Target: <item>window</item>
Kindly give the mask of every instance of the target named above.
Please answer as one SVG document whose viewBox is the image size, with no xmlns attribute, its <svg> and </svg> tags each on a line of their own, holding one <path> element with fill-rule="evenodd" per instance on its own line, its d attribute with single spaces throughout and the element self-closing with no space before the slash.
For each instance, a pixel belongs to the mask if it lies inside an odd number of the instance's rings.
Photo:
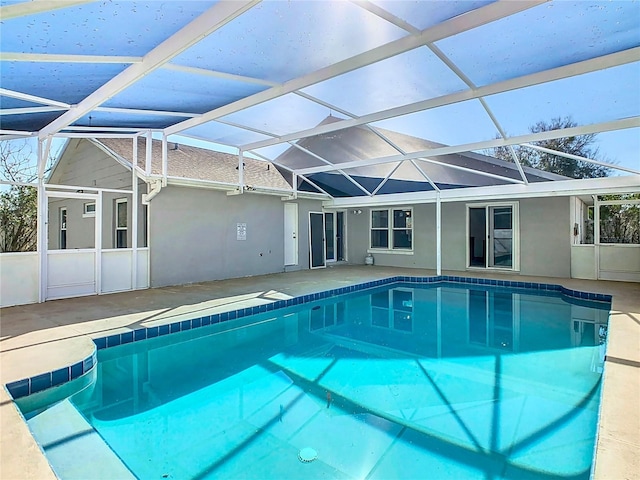
<svg viewBox="0 0 640 480">
<path fill-rule="evenodd" d="M 371 210 L 371 235 L 370 248 L 375 249 L 412 250 L 412 209 L 397 209 Z"/>
<path fill-rule="evenodd" d="M 413 298 L 412 290 L 396 289 L 375 293 L 371 295 L 371 322 L 372 326 L 392 329 L 405 332 L 412 332 Z"/>
<path fill-rule="evenodd" d="M 91 202 L 87 203 L 84 203 L 83 218 L 91 217 L 95 217 L 96 207 L 96 206 L 95 202 Z"/>
<path fill-rule="evenodd" d="M 60 227 L 59 238 L 59 249 L 67 249 L 67 207 L 61 207 L 59 211 L 59 222 Z"/>
<path fill-rule="evenodd" d="M 115 202 L 115 248 L 127 248 L 127 199 L 117 199 Z"/>
</svg>

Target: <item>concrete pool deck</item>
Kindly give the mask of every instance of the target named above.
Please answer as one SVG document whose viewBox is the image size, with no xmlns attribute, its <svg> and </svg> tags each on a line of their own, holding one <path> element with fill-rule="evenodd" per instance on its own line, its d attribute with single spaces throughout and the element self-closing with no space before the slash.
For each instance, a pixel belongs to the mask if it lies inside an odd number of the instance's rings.
<svg viewBox="0 0 640 480">
<path fill-rule="evenodd" d="M 277 300 L 397 275 L 432 276 L 436 272 L 429 270 L 340 265 L 322 270 L 302 271 L 212 282 L 176 287 L 168 287 L 100 296 L 83 297 L 0 309 L 0 381 L 4 384 L 73 364 L 89 355 L 94 347 L 92 339 L 145 327 L 169 323 L 204 314 L 231 310 Z M 571 289 L 613 295 L 613 301 L 609 327 L 608 345 L 597 450 L 595 479 L 640 479 L 640 384 L 640 284 L 520 276 L 480 272 L 442 272 L 451 275 L 558 284 Z M 0 389 L 0 479 L 52 479 L 56 478 L 5 389 Z"/>
</svg>

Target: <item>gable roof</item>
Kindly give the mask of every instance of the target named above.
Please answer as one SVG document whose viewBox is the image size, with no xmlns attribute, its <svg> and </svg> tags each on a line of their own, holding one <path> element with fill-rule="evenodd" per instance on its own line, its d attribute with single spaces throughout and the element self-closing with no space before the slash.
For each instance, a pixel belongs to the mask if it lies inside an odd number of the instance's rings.
<svg viewBox="0 0 640 480">
<path fill-rule="evenodd" d="M 327 165 L 314 154 L 335 165 L 361 160 L 397 155 L 399 152 L 391 143 L 408 153 L 445 147 L 446 145 L 388 130 L 378 128 L 374 130 L 361 126 L 358 126 L 303 139 L 296 144 L 315 155 L 310 154 L 296 147 L 290 147 L 273 161 L 279 168 L 286 167 L 294 170 Z M 428 160 L 414 159 L 415 164 L 441 189 L 510 184 L 509 179 L 523 180 L 515 164 L 494 157 L 470 152 L 432 156 Z M 371 193 L 394 168 L 398 167 L 377 194 L 433 190 L 431 185 L 413 163 L 405 161 L 400 166 L 398 162 L 387 163 L 350 168 L 345 172 Z M 366 194 L 339 172 L 321 172 L 311 174 L 306 177 L 334 196 L 358 196 Z M 527 181 L 532 182 L 566 180 L 567 177 L 523 166 Z M 320 125 L 330 124 L 342 120 L 329 115 Z M 281 169 L 284 176 L 291 178 L 286 169 Z M 314 188 L 303 182 L 303 189 Z M 496 178 L 485 174 L 503 177 Z"/>
<path fill-rule="evenodd" d="M 238 156 L 231 154 L 170 142 L 168 152 L 167 176 L 171 177 L 192 179 L 234 184 L 238 184 Z M 287 190 L 291 189 L 290 185 L 276 168 L 269 162 L 246 157 L 242 160 L 244 164 L 244 181 L 245 185 L 273 188 Z M 102 146 L 130 165 L 133 164 L 133 147 L 132 140 L 128 138 L 101 138 L 91 140 Z M 151 175 L 162 175 L 162 141 L 152 139 Z M 146 139 L 138 136 L 138 156 L 136 164 L 140 169 L 145 170 L 145 159 Z"/>
</svg>

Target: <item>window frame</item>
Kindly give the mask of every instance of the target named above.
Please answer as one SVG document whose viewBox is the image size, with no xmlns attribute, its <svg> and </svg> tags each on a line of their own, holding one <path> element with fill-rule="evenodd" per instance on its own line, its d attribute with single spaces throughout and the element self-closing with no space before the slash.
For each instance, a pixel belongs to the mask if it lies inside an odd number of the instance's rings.
<svg viewBox="0 0 640 480">
<path fill-rule="evenodd" d="M 61 251 L 67 249 L 67 232 L 68 212 L 68 208 L 65 206 L 59 208 L 59 213 L 58 217 L 59 223 L 59 233 L 58 238 L 59 244 L 58 246 Z"/>
<path fill-rule="evenodd" d="M 520 272 L 520 224 L 519 201 L 509 201 L 505 202 L 487 202 L 465 203 L 465 260 L 466 270 L 473 271 L 489 271 L 516 272 Z M 512 245 L 512 264 L 510 268 L 497 266 L 488 264 L 488 254 L 490 246 L 489 241 L 485 246 L 485 250 L 486 266 L 471 265 L 470 260 L 470 210 L 474 208 L 484 208 L 486 213 L 485 222 L 485 237 L 489 229 L 491 208 L 503 208 L 505 207 L 511 207 L 512 225 L 511 223 Z"/>
<path fill-rule="evenodd" d="M 96 203 L 95 201 L 93 202 L 87 202 L 83 204 L 83 218 L 92 218 L 96 216 Z M 93 206 L 93 211 L 88 211 L 87 207 L 90 207 L 88 206 Z"/>
<path fill-rule="evenodd" d="M 402 207 L 375 208 L 369 209 L 369 227 L 368 231 L 369 241 L 369 247 L 366 253 L 385 253 L 410 255 L 414 255 L 414 210 L 412 206 L 404 206 Z M 411 232 L 411 247 L 394 247 L 394 231 L 406 231 L 408 230 Z M 411 218 L 410 227 L 394 227 L 394 211 L 410 212 L 409 218 Z M 372 244 L 372 231 L 383 231 L 387 230 L 387 247 L 374 247 Z M 387 223 L 386 227 L 373 227 L 373 212 L 387 211 Z"/>
<path fill-rule="evenodd" d="M 128 226 L 129 222 L 128 207 L 128 198 L 120 198 L 114 200 L 114 248 L 128 248 Z M 125 204 L 126 213 L 124 226 L 119 226 L 118 219 L 118 210 L 120 204 Z M 123 231 L 125 232 L 124 237 L 125 242 L 123 246 L 119 244 L 119 232 Z"/>
<path fill-rule="evenodd" d="M 601 209 L 602 207 L 621 206 L 627 206 L 640 207 L 640 199 L 632 199 L 608 200 L 603 200 L 597 199 L 593 206 L 594 214 L 594 244 L 598 245 L 613 246 L 619 246 L 636 247 L 640 245 L 640 243 L 626 242 L 628 243 L 614 242 L 603 242 L 601 237 L 602 231 L 602 220 Z"/>
</svg>

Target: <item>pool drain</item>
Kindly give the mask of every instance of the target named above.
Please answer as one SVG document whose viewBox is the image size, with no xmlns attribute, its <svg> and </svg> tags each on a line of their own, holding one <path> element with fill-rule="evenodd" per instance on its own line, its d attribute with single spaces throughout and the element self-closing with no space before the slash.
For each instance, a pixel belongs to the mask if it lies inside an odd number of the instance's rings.
<svg viewBox="0 0 640 480">
<path fill-rule="evenodd" d="M 308 463 L 314 461 L 317 457 L 317 452 L 313 449 L 308 447 L 304 447 L 306 448 L 301 449 L 298 454 L 298 458 L 301 462 L 306 463 Z"/>
</svg>

